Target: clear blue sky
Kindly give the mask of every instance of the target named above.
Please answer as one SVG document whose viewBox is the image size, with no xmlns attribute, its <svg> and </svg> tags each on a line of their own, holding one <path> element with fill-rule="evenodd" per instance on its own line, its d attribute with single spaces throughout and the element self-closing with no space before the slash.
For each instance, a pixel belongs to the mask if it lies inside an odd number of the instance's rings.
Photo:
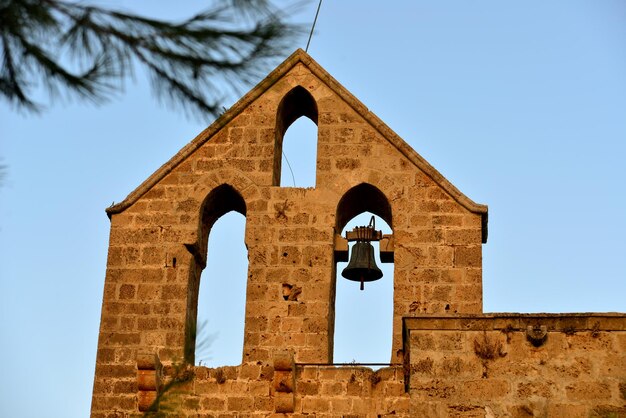
<svg viewBox="0 0 626 418">
<path fill-rule="evenodd" d="M 622 0 L 525 2 L 479 1 L 324 1 L 309 54 L 473 201 L 489 205 L 489 240 L 484 248 L 484 309 L 491 312 L 543 312 L 626 311 L 626 4 Z M 0 156 L 10 169 L 0 192 L 0 356 L 4 361 L 0 390 L 0 417 L 86 417 L 89 411 L 110 224 L 103 208 L 121 200 L 212 121 L 195 122 L 154 102 L 141 70 L 118 98 L 100 108 L 80 103 L 56 104 L 41 116 L 19 115 L 0 102 Z M 142 1 L 134 1 L 131 9 L 158 17 L 182 18 L 203 7 L 201 2 Z M 385 330 L 389 309 L 377 300 L 357 303 L 369 307 L 374 316 L 365 329 Z M 312 1 L 296 16 L 299 21 L 312 21 L 318 1 Z M 355 359 L 386 361 L 389 354 L 377 352 L 355 354 Z M 220 358 L 219 343 L 228 337 L 220 331 L 209 355 Z M 301 166 L 297 147 L 287 152 L 294 169 Z M 215 228 L 238 231 L 225 219 Z M 384 300 L 373 291 L 366 285 L 368 297 Z M 296 173 L 297 180 L 306 178 L 306 173 Z M 304 38 L 294 48 L 306 45 Z"/>
</svg>

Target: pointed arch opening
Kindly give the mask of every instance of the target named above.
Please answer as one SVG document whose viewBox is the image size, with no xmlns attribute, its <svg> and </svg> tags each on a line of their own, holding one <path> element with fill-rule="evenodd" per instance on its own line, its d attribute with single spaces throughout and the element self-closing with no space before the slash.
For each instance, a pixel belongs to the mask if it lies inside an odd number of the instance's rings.
<svg viewBox="0 0 626 418">
<path fill-rule="evenodd" d="M 285 187 L 314 187 L 316 174 L 318 110 L 317 105 L 312 95 L 303 86 L 297 86 L 285 95 L 278 107 L 276 120 L 273 174 L 273 185 Z"/>
<path fill-rule="evenodd" d="M 394 273 L 393 262 L 381 263 L 380 246 L 378 242 L 372 242 L 376 263 L 383 273 L 382 279 L 367 283 L 361 292 L 359 283 L 346 280 L 340 274 L 348 264 L 347 260 L 335 260 L 335 292 L 333 326 L 334 332 L 332 345 L 333 349 L 333 362 L 338 363 L 389 363 L 392 353 L 393 297 L 394 283 Z M 347 231 L 351 231 L 354 227 L 368 225 L 371 215 L 375 217 L 377 230 L 382 230 L 382 234 L 392 234 L 392 214 L 390 205 L 384 194 L 374 186 L 364 183 L 350 189 L 342 198 L 338 204 L 336 220 L 336 231 L 345 237 Z M 349 253 L 351 256 L 354 243 L 350 243 Z"/>
<path fill-rule="evenodd" d="M 192 281 L 189 314 L 191 324 L 188 359 L 193 364 L 212 367 L 227 365 L 237 365 L 241 363 L 243 348 L 248 259 L 245 243 L 246 207 L 244 199 L 232 186 L 224 184 L 211 191 L 203 203 L 198 248 L 194 255 L 196 267 L 191 271 Z"/>
<path fill-rule="evenodd" d="M 379 189 L 372 185 L 367 183 L 361 183 L 347 191 L 341 199 L 337 207 L 336 220 L 336 230 L 339 231 L 343 230 L 348 222 L 357 215 L 364 212 L 369 212 L 383 219 L 391 229 L 393 227 L 391 206 L 387 198 Z"/>
</svg>

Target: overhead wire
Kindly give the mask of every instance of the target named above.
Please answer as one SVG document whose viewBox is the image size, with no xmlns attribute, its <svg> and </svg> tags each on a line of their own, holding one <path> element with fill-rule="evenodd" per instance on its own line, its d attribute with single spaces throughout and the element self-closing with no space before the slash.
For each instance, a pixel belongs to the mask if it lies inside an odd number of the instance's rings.
<svg viewBox="0 0 626 418">
<path fill-rule="evenodd" d="M 312 36 L 314 32 L 314 30 L 318 17 L 322 2 L 322 0 L 320 0 L 318 4 L 317 10 L 315 16 L 312 26 L 307 43 L 305 50 L 305 52 L 308 52 L 308 50 Z"/>
<path fill-rule="evenodd" d="M 311 29 L 306 46 L 305 51 L 306 52 L 308 52 L 308 50 L 314 30 L 319 14 L 322 2 L 322 0 L 319 1 L 319 2 Z M 286 154 L 283 148 L 282 152 L 291 174 L 294 187 L 296 187 L 295 177 L 293 171 Z"/>
<path fill-rule="evenodd" d="M 293 183 L 293 186 L 296 187 L 295 177 L 291 166 L 285 152 L 284 153 L 284 149 L 283 148 L 282 152 L 291 174 Z"/>
</svg>

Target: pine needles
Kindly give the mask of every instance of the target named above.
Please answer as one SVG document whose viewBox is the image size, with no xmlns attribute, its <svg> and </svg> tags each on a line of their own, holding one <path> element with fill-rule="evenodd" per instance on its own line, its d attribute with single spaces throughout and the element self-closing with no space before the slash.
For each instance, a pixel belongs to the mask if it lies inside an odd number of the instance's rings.
<svg viewBox="0 0 626 418">
<path fill-rule="evenodd" d="M 132 75 L 135 66 L 140 65 L 148 71 L 153 91 L 161 101 L 190 115 L 217 117 L 221 112 L 223 99 L 242 90 L 260 79 L 277 60 L 285 56 L 303 31 L 298 25 L 286 23 L 284 16 L 267 0 L 233 0 L 217 2 L 210 8 L 178 23 L 169 22 L 81 3 L 57 0 L 0 0 L 0 95 L 17 109 L 38 112 L 44 107 L 35 101 L 33 91 L 42 86 L 51 98 L 64 97 L 91 101 L 98 104 L 106 101 L 123 88 L 123 80 Z"/>
</svg>

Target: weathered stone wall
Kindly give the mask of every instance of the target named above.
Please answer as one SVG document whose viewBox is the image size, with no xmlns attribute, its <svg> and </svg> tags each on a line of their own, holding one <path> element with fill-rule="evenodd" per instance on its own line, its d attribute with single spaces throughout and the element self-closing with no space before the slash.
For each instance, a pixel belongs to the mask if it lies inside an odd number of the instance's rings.
<svg viewBox="0 0 626 418">
<path fill-rule="evenodd" d="M 137 383 L 139 408 L 144 411 L 158 398 L 158 416 L 148 412 L 135 412 L 131 416 L 217 417 L 262 417 L 277 416 L 362 417 L 500 417 L 613 418 L 626 416 L 626 314 L 476 314 L 462 315 L 405 317 L 404 322 L 406 364 L 374 370 L 356 365 L 333 366 L 295 363 L 290 351 L 277 352 L 271 362 L 248 362 L 238 366 L 216 368 L 190 367 L 182 363 L 163 367 L 149 356 L 139 356 L 137 363 Z"/>
<path fill-rule="evenodd" d="M 270 364 L 245 363 L 240 366 L 232 366 L 213 369 L 198 366 L 194 370 L 194 378 L 161 395 L 159 411 L 168 412 L 177 417 L 203 417 L 280 416 L 305 417 L 409 417 L 410 397 L 405 391 L 403 367 L 384 368 L 375 372 L 365 367 L 302 366 L 294 365 L 292 383 L 277 378 L 279 372 Z"/>
<path fill-rule="evenodd" d="M 133 410 L 136 358 L 139 352 L 156 353 L 165 364 L 185 358 L 192 362 L 198 286 L 206 258 L 206 243 L 213 221 L 232 209 L 246 214 L 246 242 L 249 258 L 243 362 L 269 362 L 275 352 L 290 348 L 298 362 L 332 362 L 332 338 L 334 330 L 335 238 L 349 219 L 336 215 L 341 198 L 362 183 L 369 185 L 364 195 L 357 188 L 347 210 L 354 216 L 368 209 L 382 216 L 393 229 L 395 247 L 395 270 L 394 285 L 393 361 L 402 360 L 401 317 L 419 312 L 480 312 L 482 304 L 481 267 L 482 213 L 473 212 L 458 200 L 460 193 L 449 184 L 446 190 L 437 171 L 424 172 L 415 163 L 427 164 L 303 53 L 298 53 L 280 68 L 283 73 L 272 75 L 158 171 L 123 202 L 108 210 L 112 220 L 92 411 Z M 276 155 L 281 153 L 283 124 L 299 110 L 297 100 L 290 114 L 278 113 L 281 101 L 295 88 L 311 102 L 302 104 L 301 114 L 318 120 L 317 187 L 304 189 L 277 186 Z M 382 195 L 375 204 L 367 203 L 368 192 Z M 284 288 L 291 288 L 293 296 L 285 300 Z"/>
<path fill-rule="evenodd" d="M 412 416 L 437 417 L 543 417 L 558 418 L 589 417 L 626 417 L 626 315 L 581 314 L 575 315 L 502 315 L 498 314 L 451 318 L 407 318 L 405 322 L 407 341 L 410 352 L 410 386 Z M 541 326 L 545 326 L 546 336 L 542 342 Z M 537 340 L 529 339 L 528 334 L 536 333 Z"/>
<path fill-rule="evenodd" d="M 625 315 L 534 316 L 512 315 L 482 315 L 482 274 L 481 245 L 486 239 L 486 208 L 465 197 L 303 52 L 298 51 L 124 200 L 109 209 L 111 228 L 92 405 L 92 418 L 139 416 L 158 398 L 161 412 L 177 416 L 326 416 L 330 417 L 433 416 L 557 416 L 619 416 L 624 414 L 626 327 Z M 375 372 L 358 366 L 332 367 L 336 262 L 346 256 L 347 243 L 338 235 L 350 219 L 367 210 L 385 219 L 394 232 L 385 242 L 387 260 L 394 261 L 394 285 L 391 366 Z M 193 366 L 199 280 L 217 279 L 203 276 L 210 228 L 219 217 L 232 210 L 244 214 L 249 261 L 242 365 L 215 369 Z M 283 133 L 299 116 L 310 117 L 318 126 L 315 188 L 279 187 Z M 547 341 L 534 347 L 526 338 L 526 325 L 546 326 Z M 530 333 L 542 334 L 540 327 Z"/>
</svg>

